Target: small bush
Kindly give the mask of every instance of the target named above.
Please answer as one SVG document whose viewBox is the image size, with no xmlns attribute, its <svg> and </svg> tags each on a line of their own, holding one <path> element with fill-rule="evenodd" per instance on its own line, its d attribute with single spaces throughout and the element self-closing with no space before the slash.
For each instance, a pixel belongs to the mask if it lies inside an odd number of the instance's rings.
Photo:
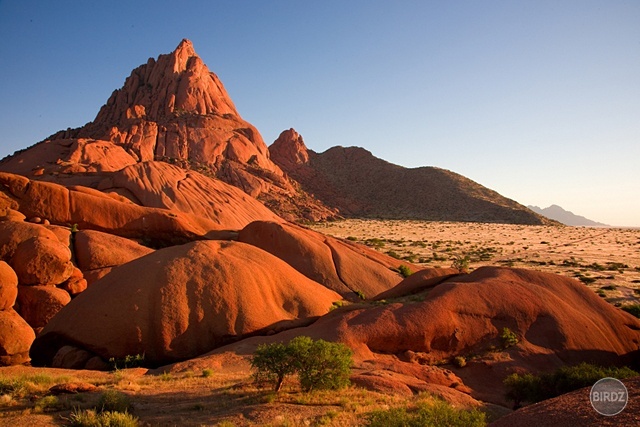
<svg viewBox="0 0 640 427">
<path fill-rule="evenodd" d="M 213 369 L 207 368 L 206 368 L 202 370 L 202 377 L 207 378 L 212 376 L 214 372 Z"/>
<path fill-rule="evenodd" d="M 398 268 L 399 273 L 403 276 L 402 277 L 406 278 L 413 274 L 413 273 L 410 268 L 405 265 L 400 265 Z"/>
<path fill-rule="evenodd" d="M 358 297 L 358 298 L 362 300 L 366 300 L 366 296 L 365 296 L 364 292 L 363 292 L 359 290 L 355 290 L 354 292 Z"/>
<path fill-rule="evenodd" d="M 342 343 L 332 343 L 322 340 L 315 341 L 308 337 L 301 336 L 293 339 L 288 344 L 278 343 L 259 346 L 253 356 L 251 363 L 252 367 L 256 370 L 255 377 L 257 381 L 261 382 L 265 381 L 273 384 L 275 391 L 279 391 L 286 376 L 297 373 L 303 390 L 308 391 L 315 389 L 337 389 L 349 385 L 350 368 L 352 364 L 352 351 Z"/>
<path fill-rule="evenodd" d="M 410 411 L 404 408 L 395 408 L 387 410 L 374 411 L 369 417 L 367 426 L 374 427 L 418 427 L 429 426 L 458 427 L 482 427 L 486 426 L 486 419 L 485 414 L 477 410 L 463 410 L 457 409 L 443 401 L 438 400 L 433 403 L 426 403 L 420 404 L 416 410 Z"/>
<path fill-rule="evenodd" d="M 500 338 L 504 349 L 517 345 L 519 341 L 517 334 L 512 331 L 508 328 L 504 327 L 500 335 Z"/>
<path fill-rule="evenodd" d="M 453 361 L 453 364 L 458 367 L 461 368 L 466 366 L 467 362 L 465 357 L 463 356 L 456 356 Z"/>
<path fill-rule="evenodd" d="M 467 273 L 469 272 L 470 264 L 470 259 L 469 255 L 464 255 L 466 256 L 456 256 L 453 260 L 452 265 L 451 267 L 458 270 L 459 272 L 463 273 Z"/>
<path fill-rule="evenodd" d="M 627 367 L 620 368 L 614 367 L 603 367 L 586 363 L 570 367 L 563 367 L 550 374 L 534 375 L 530 373 L 522 374 L 513 374 L 507 377 L 504 381 L 507 391 L 505 397 L 514 402 L 514 407 L 518 407 L 524 402 L 534 403 L 564 394 L 574 390 L 592 385 L 601 378 L 610 377 L 619 379 L 630 378 L 639 374 Z"/>
</svg>

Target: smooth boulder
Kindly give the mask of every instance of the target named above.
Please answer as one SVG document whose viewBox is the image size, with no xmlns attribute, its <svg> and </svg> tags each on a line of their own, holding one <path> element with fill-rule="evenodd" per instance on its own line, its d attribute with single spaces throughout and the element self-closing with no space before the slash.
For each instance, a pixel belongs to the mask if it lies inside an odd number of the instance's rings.
<svg viewBox="0 0 640 427">
<path fill-rule="evenodd" d="M 266 252 L 245 243 L 218 241 L 200 241 L 162 249 L 117 268 L 79 295 L 50 321 L 38 337 L 32 348 L 31 355 L 35 365 L 50 365 L 58 350 L 65 345 L 72 344 L 100 357 L 104 360 L 143 353 L 148 364 L 164 364 L 197 356 L 225 343 L 259 332 L 268 333 L 308 323 L 310 319 L 327 313 L 333 302 L 341 298 L 338 294 L 307 278 L 282 261 Z"/>
</svg>

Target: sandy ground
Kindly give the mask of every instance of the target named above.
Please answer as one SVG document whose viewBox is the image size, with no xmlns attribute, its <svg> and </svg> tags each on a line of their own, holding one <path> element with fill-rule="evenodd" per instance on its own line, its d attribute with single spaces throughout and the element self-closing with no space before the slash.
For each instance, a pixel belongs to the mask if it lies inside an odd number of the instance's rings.
<svg viewBox="0 0 640 427">
<path fill-rule="evenodd" d="M 425 267 L 450 267 L 455 258 L 469 256 L 471 269 L 486 265 L 521 267 L 555 273 L 577 278 L 612 303 L 637 303 L 640 296 L 640 229 L 600 228 L 558 226 L 533 226 L 498 224 L 380 220 L 345 220 L 334 222 L 314 224 L 311 228 L 329 235 L 360 242 Z"/>
</svg>

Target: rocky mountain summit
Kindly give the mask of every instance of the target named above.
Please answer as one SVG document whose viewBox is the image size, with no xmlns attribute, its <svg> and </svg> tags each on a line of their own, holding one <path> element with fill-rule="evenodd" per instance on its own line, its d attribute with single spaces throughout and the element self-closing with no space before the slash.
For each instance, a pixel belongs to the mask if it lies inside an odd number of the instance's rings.
<svg viewBox="0 0 640 427">
<path fill-rule="evenodd" d="M 322 153 L 317 153 L 307 148 L 301 136 L 293 128 L 283 132 L 269 148 L 273 162 L 277 164 L 307 192 L 314 195 L 326 205 L 337 210 L 344 217 L 367 218 L 403 219 L 531 224 L 547 224 L 549 220 L 526 207 L 456 173 L 435 167 L 405 168 L 375 157 L 367 150 L 357 147 L 333 147 Z"/>
<path fill-rule="evenodd" d="M 335 217 L 336 213 L 302 191 L 296 183 L 285 177 L 281 169 L 270 160 L 267 147 L 257 129 L 242 119 L 218 77 L 210 71 L 197 54 L 189 40 L 183 40 L 172 53 L 161 55 L 134 69 L 121 88 L 115 91 L 93 121 L 80 128 L 58 132 L 44 141 L 1 162 L 0 169 L 42 180 L 87 185 L 86 180 L 79 182 L 79 174 L 115 172 L 142 162 L 162 161 L 215 178 L 239 188 L 253 198 L 258 199 L 285 219 L 296 220 L 321 220 Z"/>
</svg>

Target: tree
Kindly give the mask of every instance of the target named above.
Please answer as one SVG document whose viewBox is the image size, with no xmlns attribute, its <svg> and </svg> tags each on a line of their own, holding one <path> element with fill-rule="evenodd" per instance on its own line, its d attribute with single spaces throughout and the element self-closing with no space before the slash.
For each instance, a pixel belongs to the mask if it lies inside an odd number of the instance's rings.
<svg viewBox="0 0 640 427">
<path fill-rule="evenodd" d="M 290 346 L 280 343 L 268 344 L 263 344 L 258 346 L 250 362 L 252 367 L 256 370 L 255 377 L 258 382 L 265 381 L 274 383 L 274 391 L 279 391 L 286 376 L 295 372 L 295 361 Z"/>
<path fill-rule="evenodd" d="M 293 339 L 288 344 L 278 343 L 258 346 L 250 363 L 256 371 L 255 377 L 259 381 L 265 380 L 274 384 L 275 391 L 279 391 L 286 376 L 297 373 L 302 388 L 306 391 L 314 389 L 336 389 L 344 387 L 349 384 L 350 369 L 352 364 L 352 351 L 342 343 L 333 343 L 322 340 L 314 340 L 308 337 L 302 336 Z"/>
<path fill-rule="evenodd" d="M 352 351 L 342 343 L 332 343 L 320 339 L 315 341 L 308 337 L 301 336 L 294 339 L 289 343 L 296 358 L 296 367 L 302 389 L 308 391 L 315 389 L 337 389 L 345 387 L 349 384 L 350 369 L 352 364 Z"/>
</svg>

